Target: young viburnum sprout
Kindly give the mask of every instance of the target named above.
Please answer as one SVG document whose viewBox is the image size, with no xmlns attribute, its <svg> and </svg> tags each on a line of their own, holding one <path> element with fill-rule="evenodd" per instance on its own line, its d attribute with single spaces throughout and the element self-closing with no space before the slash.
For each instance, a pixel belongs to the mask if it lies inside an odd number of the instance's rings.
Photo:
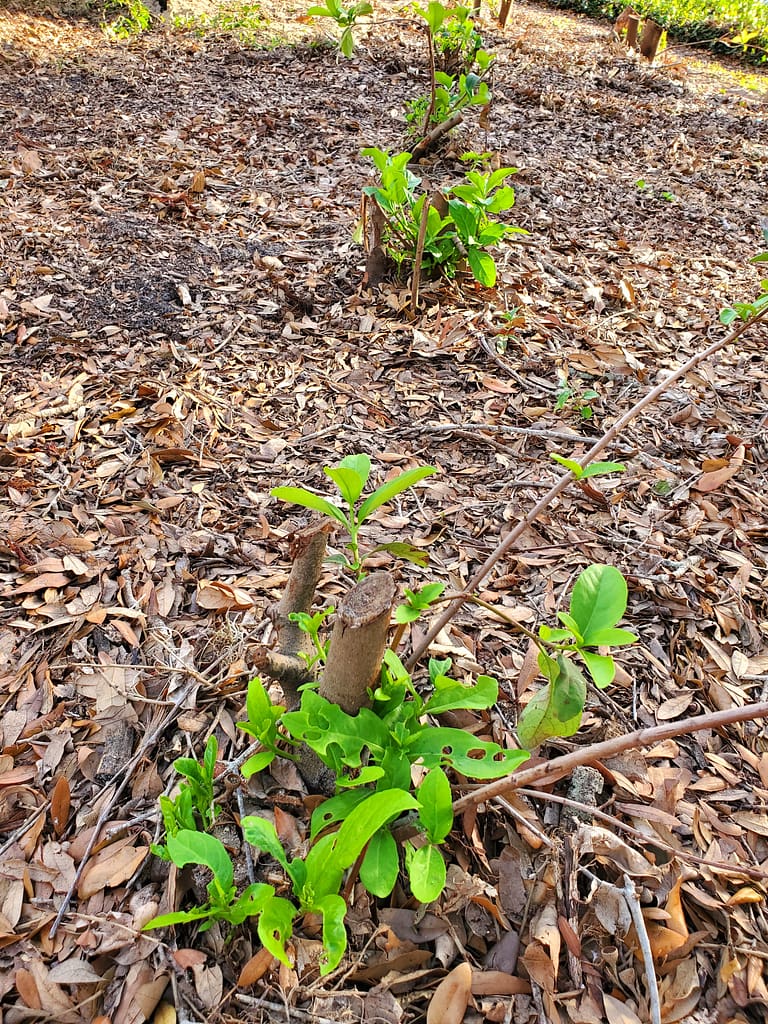
<svg viewBox="0 0 768 1024">
<path fill-rule="evenodd" d="M 378 509 L 415 484 L 436 472 L 434 467 L 422 466 L 407 470 L 382 485 L 361 501 L 362 493 L 371 473 L 371 460 L 366 454 L 346 456 L 334 467 L 325 467 L 324 472 L 335 484 L 346 509 L 341 508 L 330 501 L 303 488 L 287 486 L 274 487 L 269 494 L 284 501 L 320 512 L 339 523 L 346 530 L 349 539 L 345 545 L 350 555 L 342 554 L 334 558 L 361 578 L 364 574 L 363 565 L 365 558 L 377 552 L 387 551 L 395 556 L 420 565 L 426 565 L 427 556 L 425 552 L 402 543 L 382 544 L 361 556 L 359 542 L 359 533 L 366 520 Z"/>
</svg>

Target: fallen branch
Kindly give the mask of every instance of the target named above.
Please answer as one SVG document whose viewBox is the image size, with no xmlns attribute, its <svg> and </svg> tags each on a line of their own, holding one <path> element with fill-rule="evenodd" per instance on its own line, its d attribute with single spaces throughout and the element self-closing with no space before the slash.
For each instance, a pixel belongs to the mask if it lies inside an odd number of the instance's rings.
<svg viewBox="0 0 768 1024">
<path fill-rule="evenodd" d="M 496 564 L 556 498 L 577 478 L 570 471 L 559 479 L 522 520 L 518 522 L 474 574 L 464 589 L 446 609 L 416 646 L 405 664 L 410 672 L 440 631 L 447 625 L 469 597 L 485 579 Z M 768 313 L 767 307 L 755 316 L 744 322 L 723 338 L 693 356 L 644 396 L 615 422 L 580 460 L 579 464 L 584 468 L 615 440 L 626 426 L 643 410 L 663 394 L 670 386 L 712 355 L 733 342 Z"/>
<path fill-rule="evenodd" d="M 557 794 L 535 789 L 518 789 L 518 795 L 532 799 L 552 802 L 581 811 L 607 824 L 614 830 L 620 830 L 638 840 L 643 844 L 667 851 L 675 858 L 712 871 L 751 878 L 762 882 L 768 879 L 768 870 L 760 868 L 740 865 L 699 856 L 677 847 L 665 841 L 657 834 L 650 835 L 628 824 L 617 817 L 596 808 Z M 506 802 L 502 797 L 494 798 L 503 807 Z M 526 827 L 530 827 L 530 823 L 526 822 Z"/>
<path fill-rule="evenodd" d="M 518 771 L 480 787 L 456 800 L 452 806 L 456 814 L 511 791 L 554 783 L 570 773 L 575 767 L 603 760 L 627 750 L 652 746 L 664 740 L 689 734 L 709 728 L 716 729 L 735 723 L 768 717 L 768 701 L 767 701 L 689 718 L 639 730 L 598 743 L 589 745 L 524 770 Z"/>
<path fill-rule="evenodd" d="M 434 128 L 415 145 L 412 154 L 412 162 L 417 161 L 427 155 L 436 142 L 445 134 L 464 121 L 461 113 L 455 113 L 449 118 L 439 124 Z"/>
</svg>

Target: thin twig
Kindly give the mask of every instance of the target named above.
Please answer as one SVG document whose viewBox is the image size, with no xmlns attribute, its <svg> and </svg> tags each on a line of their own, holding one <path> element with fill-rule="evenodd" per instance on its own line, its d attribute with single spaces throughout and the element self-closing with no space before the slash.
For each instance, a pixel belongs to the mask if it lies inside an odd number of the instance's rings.
<svg viewBox="0 0 768 1024">
<path fill-rule="evenodd" d="M 653 961 L 653 955 L 649 937 L 634 883 L 627 873 L 624 877 L 625 884 L 622 890 L 616 890 L 622 893 L 633 922 L 644 962 L 646 982 L 648 993 L 650 1017 L 651 1024 L 661 1024 L 661 1013 L 658 984 Z"/>
<path fill-rule="evenodd" d="M 413 651 L 405 665 L 409 672 L 424 654 L 433 640 L 452 619 L 469 595 L 474 592 L 496 564 L 561 493 L 567 489 L 576 478 L 573 473 L 569 472 L 559 478 L 556 482 L 525 517 L 517 523 L 474 574 L 462 592 L 436 621 Z M 704 350 L 694 355 L 638 401 L 613 424 L 578 462 L 583 469 L 615 440 L 627 425 L 649 405 L 656 401 L 674 383 L 716 352 L 730 344 L 761 319 L 768 314 L 768 307 Z"/>
<path fill-rule="evenodd" d="M 584 812 L 641 841 L 668 852 L 676 858 L 714 871 L 727 873 L 731 875 L 741 875 L 760 881 L 768 880 L 768 870 L 752 867 L 746 867 L 722 861 L 718 861 L 698 856 L 687 851 L 679 849 L 663 840 L 655 834 L 651 836 L 637 829 L 618 818 L 596 808 L 557 794 L 534 789 L 518 789 L 518 793 L 531 799 L 537 799 L 552 802 Z"/>
<path fill-rule="evenodd" d="M 147 733 L 133 756 L 126 765 L 121 780 L 110 797 L 106 800 L 98 817 L 92 834 L 87 844 L 81 860 L 51 927 L 49 934 L 53 939 L 64 917 L 98 839 L 104 823 L 108 820 L 119 797 L 129 784 L 134 770 L 182 710 L 183 705 L 199 681 L 194 678 L 186 683 L 174 697 L 171 706 L 156 727 Z"/>
<path fill-rule="evenodd" d="M 0 858 L 29 830 L 37 819 L 49 809 L 50 805 L 50 800 L 45 800 L 42 804 L 37 807 L 28 817 L 21 826 L 14 831 L 9 838 L 0 848 Z"/>
<path fill-rule="evenodd" d="M 540 785 L 552 783 L 569 774 L 575 767 L 611 757 L 626 750 L 652 746 L 662 741 L 709 728 L 715 730 L 726 725 L 768 717 L 768 702 L 762 702 L 666 723 L 662 725 L 639 730 L 598 743 L 579 748 L 566 754 L 522 771 L 518 771 L 479 788 L 455 801 L 452 807 L 455 814 L 510 791 Z"/>
</svg>

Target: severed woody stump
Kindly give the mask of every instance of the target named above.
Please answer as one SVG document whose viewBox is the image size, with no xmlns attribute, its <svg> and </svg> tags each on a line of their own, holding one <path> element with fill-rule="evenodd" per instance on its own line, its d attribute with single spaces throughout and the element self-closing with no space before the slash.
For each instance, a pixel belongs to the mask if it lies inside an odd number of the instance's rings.
<svg viewBox="0 0 768 1024">
<path fill-rule="evenodd" d="M 320 695 L 337 704 L 348 714 L 354 714 L 369 703 L 368 689 L 374 686 L 379 676 L 386 646 L 392 608 L 397 588 L 392 578 L 387 572 L 380 571 L 372 574 L 356 584 L 342 600 L 337 609 L 325 667 L 319 688 Z"/>
</svg>

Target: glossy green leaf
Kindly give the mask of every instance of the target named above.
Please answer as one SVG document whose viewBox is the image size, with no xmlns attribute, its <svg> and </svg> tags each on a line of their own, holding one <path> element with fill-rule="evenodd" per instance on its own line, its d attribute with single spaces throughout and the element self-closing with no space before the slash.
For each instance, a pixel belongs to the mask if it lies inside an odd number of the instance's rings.
<svg viewBox="0 0 768 1024">
<path fill-rule="evenodd" d="M 176 835 L 167 837 L 167 848 L 173 863 L 180 867 L 190 864 L 202 865 L 209 868 L 223 890 L 230 889 L 233 883 L 233 865 L 230 857 L 222 842 L 212 835 L 192 830 L 180 830 Z"/>
<path fill-rule="evenodd" d="M 287 486 L 272 488 L 270 495 L 286 502 L 299 505 L 312 510 L 321 512 L 348 528 L 349 524 L 342 510 L 332 504 L 325 499 L 302 488 Z"/>
<path fill-rule="evenodd" d="M 374 834 L 383 826 L 404 812 L 418 807 L 417 801 L 409 793 L 399 789 L 393 789 L 375 792 L 350 812 L 336 834 L 332 856 L 334 864 L 343 869 L 350 867 Z"/>
<path fill-rule="evenodd" d="M 271 750 L 264 750 L 253 755 L 245 761 L 240 770 L 243 777 L 248 779 L 267 768 L 277 756 L 276 752 Z"/>
<path fill-rule="evenodd" d="M 425 703 L 424 711 L 433 714 L 439 714 L 449 710 L 470 709 L 484 710 L 493 706 L 498 699 L 498 681 L 492 677 L 485 675 L 479 675 L 474 684 L 466 685 L 443 676 L 438 676 L 434 682 L 435 691 Z"/>
<path fill-rule="evenodd" d="M 491 288 L 495 285 L 496 279 L 496 264 L 492 257 L 475 246 L 473 246 L 467 249 L 467 261 L 476 280 L 485 287 Z"/>
<path fill-rule="evenodd" d="M 375 896 L 382 898 L 387 897 L 392 891 L 396 883 L 399 871 L 399 853 L 397 844 L 389 830 L 385 827 L 377 831 L 371 838 L 360 868 L 360 879 L 368 892 Z"/>
<path fill-rule="evenodd" d="M 620 571 L 613 566 L 596 564 L 590 566 L 581 573 L 574 586 L 570 604 L 570 613 L 577 622 L 585 644 L 590 646 L 592 634 L 615 625 L 625 613 L 627 601 L 627 584 Z"/>
<path fill-rule="evenodd" d="M 454 199 L 450 199 L 448 204 L 450 213 L 458 232 L 459 236 L 466 245 L 473 240 L 478 228 L 478 213 L 474 211 L 465 203 Z"/>
<path fill-rule="evenodd" d="M 593 631 L 589 636 L 588 641 L 588 646 L 624 646 L 637 642 L 637 635 L 627 629 L 613 628 L 605 628 Z"/>
<path fill-rule="evenodd" d="M 258 916 L 266 904 L 274 895 L 274 888 L 270 885 L 263 883 L 254 883 L 248 887 L 234 903 L 227 909 L 225 917 L 228 922 L 234 925 L 242 924 L 248 918 Z"/>
<path fill-rule="evenodd" d="M 270 855 L 287 871 L 289 867 L 287 857 L 280 841 L 273 823 L 256 815 L 242 817 L 241 824 L 243 834 L 247 842 Z"/>
<path fill-rule="evenodd" d="M 563 612 L 558 612 L 558 618 L 567 628 L 575 639 L 577 643 L 581 643 L 582 639 L 578 622 L 569 613 Z"/>
<path fill-rule="evenodd" d="M 153 918 L 142 926 L 142 931 L 147 931 L 205 919 L 206 918 L 215 916 L 215 911 L 209 906 L 197 907 L 187 911 L 179 911 L 161 915 Z"/>
<path fill-rule="evenodd" d="M 582 466 L 576 461 L 562 456 L 556 453 L 550 453 L 550 458 L 570 471 L 576 479 L 580 479 L 583 475 L 584 471 Z"/>
<path fill-rule="evenodd" d="M 344 819 L 351 811 L 368 797 L 368 793 L 361 790 L 348 790 L 324 801 L 315 808 L 310 820 L 310 837 L 313 841 L 321 831 Z"/>
<path fill-rule="evenodd" d="M 588 671 L 596 686 L 601 689 L 605 688 L 611 684 L 615 677 L 615 664 L 614 659 L 610 656 L 599 655 L 582 649 L 581 654 Z"/>
<path fill-rule="evenodd" d="M 297 859 L 291 862 L 291 876 L 294 883 L 294 892 L 300 900 L 303 910 L 312 910 L 321 899 L 328 895 L 338 893 L 345 868 L 340 862 L 334 851 L 337 834 L 329 833 L 318 838 L 313 844 L 304 861 Z"/>
<path fill-rule="evenodd" d="M 347 937 L 344 922 L 347 910 L 346 903 L 340 895 L 330 894 L 319 901 L 315 909 L 322 915 L 322 941 L 324 954 L 321 958 L 320 967 L 320 975 L 325 976 L 336 968 L 342 959 L 347 946 Z"/>
<path fill-rule="evenodd" d="M 435 473 L 436 469 L 431 466 L 420 466 L 404 472 L 375 490 L 363 503 L 358 510 L 358 521 L 361 523 L 376 510 L 396 496 L 411 487 L 423 479 Z"/>
<path fill-rule="evenodd" d="M 482 779 L 498 778 L 512 771 L 528 758 L 528 752 L 517 750 L 504 750 L 496 743 L 481 740 L 459 729 L 436 727 L 422 730 L 408 741 L 407 750 L 412 759 L 421 758 L 425 766 L 429 769 L 443 765 L 451 766 L 469 778 Z"/>
<path fill-rule="evenodd" d="M 440 768 L 433 768 L 423 779 L 417 791 L 419 806 L 418 814 L 427 836 L 432 843 L 441 843 L 452 830 L 454 817 L 452 806 L 452 796 L 451 787 L 445 772 Z"/>
<path fill-rule="evenodd" d="M 341 36 L 339 46 L 342 53 L 346 58 L 351 58 L 354 51 L 354 40 L 351 28 L 346 26 Z"/>
<path fill-rule="evenodd" d="M 406 858 L 406 862 L 412 894 L 421 903 L 431 903 L 439 897 L 445 887 L 446 879 L 446 865 L 438 847 L 429 843 L 415 850 Z"/>
<path fill-rule="evenodd" d="M 584 479 L 601 475 L 605 475 L 616 472 L 624 472 L 626 468 L 625 464 L 607 461 L 591 463 L 583 469 L 582 476 Z M 583 397 L 587 397 L 586 391 Z"/>
<path fill-rule="evenodd" d="M 264 947 L 275 957 L 288 967 L 292 966 L 285 947 L 285 943 L 290 937 L 292 933 L 293 920 L 297 912 L 293 904 L 284 898 L 275 896 L 266 903 L 259 917 L 257 928 L 257 934 Z"/>
</svg>

